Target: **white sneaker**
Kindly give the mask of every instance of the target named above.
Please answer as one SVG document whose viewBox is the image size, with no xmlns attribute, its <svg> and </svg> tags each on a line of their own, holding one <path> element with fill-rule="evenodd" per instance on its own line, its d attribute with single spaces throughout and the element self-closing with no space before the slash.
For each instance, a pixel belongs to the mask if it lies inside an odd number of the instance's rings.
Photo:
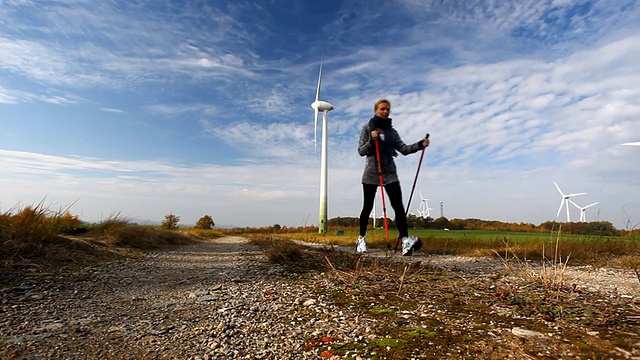
<svg viewBox="0 0 640 360">
<path fill-rule="evenodd" d="M 356 252 L 361 253 L 363 253 L 367 251 L 366 236 L 358 236 L 358 238 L 356 244 Z"/>
<path fill-rule="evenodd" d="M 413 254 L 413 249 L 414 245 L 418 242 L 418 238 L 416 237 L 408 236 L 410 237 L 404 237 L 402 240 L 402 255 L 405 256 L 409 256 Z"/>
</svg>

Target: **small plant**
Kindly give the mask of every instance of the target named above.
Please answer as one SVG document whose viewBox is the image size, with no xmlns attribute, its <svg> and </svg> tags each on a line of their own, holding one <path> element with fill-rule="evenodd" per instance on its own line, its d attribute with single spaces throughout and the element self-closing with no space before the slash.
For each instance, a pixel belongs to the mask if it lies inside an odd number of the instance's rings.
<svg viewBox="0 0 640 360">
<path fill-rule="evenodd" d="M 270 243 L 266 250 L 266 254 L 268 258 L 271 263 L 289 263 L 298 261 L 302 259 L 302 250 L 301 246 L 290 240 L 278 240 Z"/>
<path fill-rule="evenodd" d="M 265 247 L 265 253 L 270 263 L 282 264 L 287 263 L 294 263 L 303 259 L 303 250 L 302 246 L 289 239 L 277 238 L 267 235 L 260 236 L 255 236 L 251 237 L 251 243 Z"/>
<path fill-rule="evenodd" d="M 162 222 L 161 227 L 164 230 L 176 230 L 179 228 L 177 224 L 180 220 L 180 217 L 171 213 L 170 214 L 165 216 L 165 218 Z"/>
</svg>

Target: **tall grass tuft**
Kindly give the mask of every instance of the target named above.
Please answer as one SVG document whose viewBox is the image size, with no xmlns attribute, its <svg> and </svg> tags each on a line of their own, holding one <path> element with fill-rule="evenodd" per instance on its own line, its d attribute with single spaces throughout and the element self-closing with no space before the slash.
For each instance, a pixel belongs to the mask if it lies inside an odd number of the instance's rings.
<svg viewBox="0 0 640 360">
<path fill-rule="evenodd" d="M 262 246 L 265 250 L 265 253 L 270 263 L 281 264 L 293 263 L 302 260 L 303 256 L 303 247 L 292 240 L 283 238 L 278 238 L 268 235 L 256 235 L 250 237 L 250 243 Z"/>
<path fill-rule="evenodd" d="M 10 257 L 19 256 L 36 255 L 40 253 L 44 245 L 56 239 L 61 229 L 66 226 L 73 226 L 78 223 L 78 219 L 70 214 L 67 209 L 62 209 L 57 211 L 53 211 L 45 207 L 42 201 L 34 206 L 27 206 L 21 209 L 13 208 L 1 214 L 0 215 L 0 253 Z"/>
</svg>

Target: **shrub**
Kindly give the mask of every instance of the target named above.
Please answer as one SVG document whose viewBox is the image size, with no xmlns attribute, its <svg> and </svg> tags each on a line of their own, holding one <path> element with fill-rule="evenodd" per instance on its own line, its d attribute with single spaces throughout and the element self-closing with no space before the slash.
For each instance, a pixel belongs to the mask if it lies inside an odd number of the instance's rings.
<svg viewBox="0 0 640 360">
<path fill-rule="evenodd" d="M 180 220 L 180 217 L 171 213 L 171 214 L 165 216 L 165 218 L 162 223 L 161 228 L 164 230 L 176 230 L 178 229 L 178 225 L 177 225 Z"/>
<path fill-rule="evenodd" d="M 194 227 L 194 228 L 198 229 L 207 230 L 212 230 L 215 225 L 215 223 L 212 218 L 208 215 L 205 215 L 199 219 Z"/>
</svg>

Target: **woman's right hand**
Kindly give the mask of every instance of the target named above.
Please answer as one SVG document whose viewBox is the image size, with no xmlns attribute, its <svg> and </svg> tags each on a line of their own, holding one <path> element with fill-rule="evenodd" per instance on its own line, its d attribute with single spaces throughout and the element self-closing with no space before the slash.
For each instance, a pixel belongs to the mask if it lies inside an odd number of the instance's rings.
<svg viewBox="0 0 640 360">
<path fill-rule="evenodd" d="M 379 131 L 378 130 L 375 130 L 371 131 L 371 138 L 375 140 L 378 136 L 379 135 Z"/>
</svg>

